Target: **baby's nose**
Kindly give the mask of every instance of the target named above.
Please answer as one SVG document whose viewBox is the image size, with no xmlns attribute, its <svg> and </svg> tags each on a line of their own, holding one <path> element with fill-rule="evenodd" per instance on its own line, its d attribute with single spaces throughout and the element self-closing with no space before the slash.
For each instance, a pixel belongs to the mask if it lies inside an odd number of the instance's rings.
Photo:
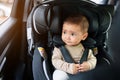
<svg viewBox="0 0 120 80">
<path fill-rule="evenodd" d="M 70 36 L 68 35 L 67 34 L 65 38 L 68 40 L 70 39 Z"/>
</svg>

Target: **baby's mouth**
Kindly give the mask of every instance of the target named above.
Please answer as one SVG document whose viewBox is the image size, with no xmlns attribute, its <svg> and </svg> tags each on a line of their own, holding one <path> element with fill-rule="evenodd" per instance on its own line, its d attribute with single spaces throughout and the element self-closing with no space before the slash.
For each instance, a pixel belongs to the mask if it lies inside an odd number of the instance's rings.
<svg viewBox="0 0 120 80">
<path fill-rule="evenodd" d="M 66 41 L 66 43 L 72 43 L 70 41 Z"/>
</svg>

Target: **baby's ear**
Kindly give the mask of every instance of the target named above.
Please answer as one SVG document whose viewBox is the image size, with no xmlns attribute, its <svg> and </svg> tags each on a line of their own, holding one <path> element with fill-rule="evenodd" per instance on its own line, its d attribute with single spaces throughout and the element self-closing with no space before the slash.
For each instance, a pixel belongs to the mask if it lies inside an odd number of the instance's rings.
<svg viewBox="0 0 120 80">
<path fill-rule="evenodd" d="M 88 34 L 88 32 L 87 32 L 83 34 L 83 39 L 81 40 L 85 40 L 87 38 Z"/>
</svg>

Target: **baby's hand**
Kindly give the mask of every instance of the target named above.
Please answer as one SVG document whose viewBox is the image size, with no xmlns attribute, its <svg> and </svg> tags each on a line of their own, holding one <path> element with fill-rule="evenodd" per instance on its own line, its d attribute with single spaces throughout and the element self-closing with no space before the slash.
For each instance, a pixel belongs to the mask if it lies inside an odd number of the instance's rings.
<svg viewBox="0 0 120 80">
<path fill-rule="evenodd" d="M 80 68 L 80 64 L 73 64 L 73 74 L 74 74 L 78 73 Z"/>
<path fill-rule="evenodd" d="M 89 64 L 86 62 L 82 62 L 84 63 L 80 64 L 79 71 L 82 72 L 88 71 L 90 68 Z"/>
</svg>

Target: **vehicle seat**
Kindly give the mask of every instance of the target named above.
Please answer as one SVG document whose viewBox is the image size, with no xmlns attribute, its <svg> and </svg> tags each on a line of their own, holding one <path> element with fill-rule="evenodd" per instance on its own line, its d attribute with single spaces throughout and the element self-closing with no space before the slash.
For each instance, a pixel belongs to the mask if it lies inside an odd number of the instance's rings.
<svg viewBox="0 0 120 80">
<path fill-rule="evenodd" d="M 76 1 L 70 0 L 53 0 L 49 1 L 45 1 L 41 4 L 35 7 L 32 11 L 29 17 L 27 24 L 28 28 L 31 28 L 30 32 L 31 32 L 30 36 L 32 37 L 28 38 L 28 42 L 29 46 L 28 45 L 30 55 L 33 56 L 36 51 L 38 48 L 39 47 L 43 47 L 45 50 L 47 54 L 47 58 L 44 57 L 44 55 L 40 54 L 40 63 L 43 67 L 41 69 L 41 73 L 43 70 L 43 74 L 41 75 L 44 75 L 45 79 L 46 80 L 51 80 L 52 71 L 54 70 L 52 67 L 51 63 L 51 59 L 52 51 L 54 46 L 59 46 L 63 45 L 63 43 L 60 37 L 61 35 L 62 24 L 64 19 L 68 16 L 72 14 L 81 12 L 82 13 L 88 18 L 90 24 L 88 32 L 89 33 L 88 38 L 82 43 L 87 47 L 93 49 L 93 52 L 96 53 L 97 61 L 97 66 L 100 66 L 104 64 L 110 65 L 112 63 L 112 59 L 109 54 L 108 51 L 106 42 L 107 38 L 107 34 L 108 30 L 110 27 L 112 19 L 113 11 L 113 6 L 109 5 L 110 6 L 106 6 L 98 5 L 90 1 L 80 0 L 74 0 Z M 45 80 L 44 79 L 40 79 L 43 80 Z"/>
</svg>

